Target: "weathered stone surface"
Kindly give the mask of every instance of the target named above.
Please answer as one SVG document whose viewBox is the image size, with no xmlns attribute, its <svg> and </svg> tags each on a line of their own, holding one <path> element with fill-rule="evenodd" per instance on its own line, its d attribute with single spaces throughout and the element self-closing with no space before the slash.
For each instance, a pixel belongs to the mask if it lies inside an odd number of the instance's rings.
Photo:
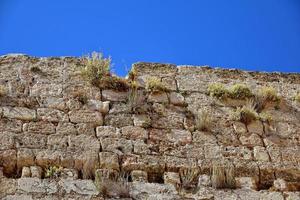
<svg viewBox="0 0 300 200">
<path fill-rule="evenodd" d="M 247 189 L 256 190 L 257 188 L 257 186 L 256 179 L 252 177 L 240 177 L 236 178 L 236 184 L 238 188 Z"/>
<path fill-rule="evenodd" d="M 30 132 L 45 134 L 51 134 L 55 133 L 55 127 L 52 123 L 41 121 L 37 122 L 32 122 L 23 124 L 23 131 Z"/>
<path fill-rule="evenodd" d="M 121 136 L 120 130 L 112 126 L 100 126 L 96 128 L 96 134 L 98 138 L 107 137 L 113 137 L 117 138 Z"/>
<path fill-rule="evenodd" d="M 216 144 L 217 142 L 217 141 L 216 137 L 212 134 L 208 132 L 195 131 L 197 132 L 193 132 L 193 142 L 203 144 Z"/>
<path fill-rule="evenodd" d="M 4 107 L 3 110 L 3 116 L 7 118 L 15 119 L 26 120 L 34 120 L 36 117 L 36 111 L 34 110 L 23 107 L 13 107 L 15 108 L 9 107 Z"/>
<path fill-rule="evenodd" d="M 58 190 L 56 182 L 47 180 L 42 180 L 38 178 L 19 178 L 17 184 L 18 190 L 20 190 L 29 193 L 43 193 L 52 194 L 57 192 Z"/>
<path fill-rule="evenodd" d="M 128 94 L 127 92 L 123 92 L 111 90 L 103 90 L 102 93 L 102 99 L 105 101 L 119 101 L 123 102 L 127 100 Z"/>
<path fill-rule="evenodd" d="M 43 171 L 41 167 L 37 166 L 30 166 L 31 177 L 36 178 L 41 178 L 42 176 Z"/>
<path fill-rule="evenodd" d="M 146 128 L 150 126 L 151 124 L 151 118 L 147 115 L 143 115 L 139 114 L 141 115 L 134 115 L 133 118 L 133 122 L 134 126 L 137 126 Z"/>
<path fill-rule="evenodd" d="M 14 137 L 15 138 L 14 134 L 13 134 L 9 132 L 3 132 L 1 133 L 0 131 L 0 150 L 4 150 L 13 149 L 15 146 L 15 141 Z"/>
<path fill-rule="evenodd" d="M 16 191 L 17 187 L 16 187 L 17 185 L 15 180 L 13 179 L 9 179 L 2 177 L 0 179 L 0 196 L 1 200 L 3 196 L 5 194 L 14 194 Z"/>
<path fill-rule="evenodd" d="M 179 93 L 173 92 L 172 91 L 169 95 L 170 103 L 176 105 L 181 106 L 185 105 L 185 101 L 183 96 Z"/>
<path fill-rule="evenodd" d="M 199 175 L 198 182 L 198 187 L 207 187 L 211 186 L 211 180 L 210 176 L 209 176 L 205 174 L 201 174 L 203 175 Z"/>
<path fill-rule="evenodd" d="M 100 164 L 100 168 L 110 169 L 119 170 L 119 162 L 118 155 L 114 153 L 108 152 L 100 152 L 99 154 Z"/>
<path fill-rule="evenodd" d="M 100 127 L 103 123 L 103 119 L 101 113 L 89 111 L 87 110 L 78 110 L 74 111 L 70 111 L 69 113 L 70 121 L 74 123 L 92 123 L 96 125 L 100 125 Z"/>
<path fill-rule="evenodd" d="M 37 118 L 44 121 L 55 122 L 60 122 L 60 121 L 64 122 L 68 121 L 68 116 L 63 112 L 62 111 L 50 108 L 40 108 L 38 109 L 37 110 Z"/>
<path fill-rule="evenodd" d="M 87 108 L 91 110 L 98 111 L 104 114 L 108 113 L 109 111 L 109 101 L 104 101 L 104 102 L 97 100 L 95 100 L 91 99 L 93 100 L 88 100 L 87 104 Z"/>
<path fill-rule="evenodd" d="M 21 176 L 22 178 L 27 177 L 31 177 L 31 172 L 29 167 L 23 167 L 22 170 Z"/>
<path fill-rule="evenodd" d="M 105 116 L 105 120 L 104 124 L 108 126 L 112 126 L 120 128 L 121 127 L 133 125 L 133 123 L 132 116 L 129 114 L 113 114 L 109 114 Z"/>
<path fill-rule="evenodd" d="M 16 147 L 19 148 L 45 148 L 46 146 L 47 140 L 47 136 L 42 134 L 32 133 L 22 133 L 24 134 L 20 134 L 16 135 Z"/>
<path fill-rule="evenodd" d="M 125 154 L 129 154 L 132 152 L 133 148 L 132 142 L 131 140 L 127 140 L 123 138 L 104 138 L 100 140 L 103 151 L 109 151 L 117 153 L 119 155 Z"/>
<path fill-rule="evenodd" d="M 248 135 L 243 135 L 239 138 L 241 142 L 244 146 L 250 147 L 257 146 L 263 146 L 263 143 L 259 135 L 252 133 L 254 134 Z"/>
<path fill-rule="evenodd" d="M 62 179 L 58 184 L 62 187 L 65 192 L 69 194 L 70 193 L 74 192 L 78 194 L 87 195 L 96 195 L 99 193 L 97 189 L 92 180 L 78 180 Z"/>
<path fill-rule="evenodd" d="M 268 162 L 270 159 L 268 154 L 264 147 L 259 146 L 255 146 L 253 150 L 254 154 L 254 158 L 259 161 L 263 161 Z"/>
<path fill-rule="evenodd" d="M 17 165 L 20 170 L 23 166 L 29 166 L 34 165 L 34 158 L 35 160 L 34 151 L 33 153 L 32 149 L 24 148 L 20 148 L 19 150 L 18 148 L 17 157 Z"/>
<path fill-rule="evenodd" d="M 55 84 L 41 83 L 37 83 L 31 87 L 30 94 L 32 96 L 45 96 L 50 97 L 48 96 L 58 97 L 62 95 L 62 89 L 63 89 L 61 84 Z"/>
<path fill-rule="evenodd" d="M 148 102 L 157 103 L 165 103 L 165 104 L 169 102 L 169 100 L 167 94 L 164 92 L 156 92 L 154 93 L 150 93 L 148 97 Z"/>
<path fill-rule="evenodd" d="M 122 137 L 124 137 L 128 139 L 136 140 L 137 139 L 146 140 L 148 137 L 148 131 L 143 128 L 139 127 L 131 126 L 126 126 L 121 128 Z"/>
<path fill-rule="evenodd" d="M 164 183 L 166 184 L 170 184 L 175 186 L 179 186 L 181 182 L 180 183 L 180 178 L 179 173 L 173 172 L 165 172 L 164 175 Z"/>
<path fill-rule="evenodd" d="M 15 132 L 17 133 L 22 132 L 22 121 L 13 119 L 10 119 L 0 118 L 0 131 L 3 132 L 7 131 L 10 132 Z"/>
<path fill-rule="evenodd" d="M 191 143 L 192 139 L 192 136 L 190 132 L 186 130 L 172 129 L 171 131 L 167 133 L 167 140 L 170 142 L 172 142 L 184 145 L 185 144 Z"/>
<path fill-rule="evenodd" d="M 148 181 L 148 177 L 147 172 L 139 170 L 133 170 L 131 173 L 131 177 L 133 182 L 146 182 Z"/>
</svg>

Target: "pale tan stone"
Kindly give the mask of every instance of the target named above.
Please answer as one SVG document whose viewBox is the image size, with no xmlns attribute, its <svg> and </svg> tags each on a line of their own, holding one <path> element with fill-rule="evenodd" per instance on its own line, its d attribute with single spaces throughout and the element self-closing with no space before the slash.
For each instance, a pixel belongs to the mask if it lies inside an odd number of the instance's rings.
<svg viewBox="0 0 300 200">
<path fill-rule="evenodd" d="M 131 172 L 131 177 L 133 182 L 147 182 L 148 180 L 148 176 L 147 172 L 139 170 L 134 170 L 132 171 Z"/>
<path fill-rule="evenodd" d="M 96 129 L 96 134 L 98 138 L 107 137 L 113 137 L 117 138 L 121 136 L 120 130 L 112 126 L 98 126 Z"/>
<path fill-rule="evenodd" d="M 268 162 L 270 159 L 268 154 L 264 147 L 259 146 L 255 146 L 253 150 L 254 154 L 254 158 L 259 161 L 263 161 Z"/>
<path fill-rule="evenodd" d="M 146 140 L 148 137 L 148 131 L 141 127 L 131 126 L 126 126 L 121 128 L 122 137 L 124 137 L 128 139 L 137 140 L 137 139 Z"/>
<path fill-rule="evenodd" d="M 181 106 L 185 105 L 185 101 L 183 96 L 182 95 L 182 94 L 174 92 L 172 92 L 169 94 L 170 102 L 170 103 L 176 105 Z"/>
<path fill-rule="evenodd" d="M 43 171 L 41 167 L 39 166 L 30 166 L 31 176 L 32 177 L 37 178 L 41 178 L 42 176 Z"/>
<path fill-rule="evenodd" d="M 103 125 L 103 118 L 101 113 L 99 112 L 94 112 L 87 110 L 77 110 L 75 111 L 70 111 L 69 113 L 70 121 L 74 123 L 92 123 L 96 125 Z"/>
<path fill-rule="evenodd" d="M 21 176 L 22 178 L 27 177 L 31 177 L 31 172 L 29 167 L 23 167 L 22 170 Z"/>
<path fill-rule="evenodd" d="M 68 116 L 63 112 L 62 111 L 50 108 L 40 108 L 38 109 L 37 110 L 37 118 L 44 121 L 55 122 L 60 122 L 60 121 L 64 122 L 68 121 Z"/>
<path fill-rule="evenodd" d="M 164 175 L 164 183 L 166 184 L 170 184 L 175 186 L 179 186 L 181 182 L 180 183 L 180 178 L 179 173 L 173 172 L 165 172 Z"/>
<path fill-rule="evenodd" d="M 28 120 L 28 121 L 36 119 L 36 111 L 34 110 L 23 107 L 3 107 L 3 116 L 7 118 L 16 119 L 24 120 Z"/>
<path fill-rule="evenodd" d="M 252 177 L 238 177 L 234 180 L 236 180 L 236 184 L 237 188 L 245 189 L 256 190 L 257 188 L 257 186 L 256 179 Z"/>
<path fill-rule="evenodd" d="M 119 164 L 118 155 L 114 153 L 108 152 L 100 152 L 99 154 L 100 164 L 100 168 L 109 169 L 119 170 Z"/>
<path fill-rule="evenodd" d="M 157 103 L 161 103 L 165 104 L 169 102 L 169 100 L 167 94 L 164 92 L 156 92 L 154 93 L 150 93 L 148 97 L 148 102 Z"/>
</svg>

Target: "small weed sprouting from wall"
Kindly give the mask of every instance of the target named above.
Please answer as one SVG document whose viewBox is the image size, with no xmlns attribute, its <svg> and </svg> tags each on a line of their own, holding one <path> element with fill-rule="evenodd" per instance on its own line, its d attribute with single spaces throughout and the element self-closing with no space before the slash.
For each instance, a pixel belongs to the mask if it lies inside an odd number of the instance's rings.
<svg viewBox="0 0 300 200">
<path fill-rule="evenodd" d="M 235 176 L 235 169 L 233 165 L 228 163 L 226 164 L 214 163 L 212 167 L 212 178 L 211 176 L 212 182 L 212 186 L 217 189 L 221 189 L 226 188 L 234 189 L 236 187 Z"/>
<path fill-rule="evenodd" d="M 133 80 L 134 81 L 131 81 L 129 90 L 128 99 L 128 103 L 131 109 L 131 111 L 135 112 L 136 107 L 138 106 L 138 101 L 137 103 L 138 97 L 138 86 L 137 82 Z"/>
<path fill-rule="evenodd" d="M 63 169 L 62 167 L 52 166 L 50 166 L 50 167 L 46 169 L 45 176 L 47 178 L 58 178 L 60 175 Z"/>
<path fill-rule="evenodd" d="M 158 92 L 156 93 L 163 92 L 167 92 L 168 90 L 165 85 L 166 84 L 163 84 L 159 78 L 155 77 L 149 77 L 146 82 L 146 89 L 151 92 L 155 93 Z"/>
<path fill-rule="evenodd" d="M 110 71 L 111 65 L 111 58 L 104 58 L 102 53 L 94 52 L 90 55 L 86 56 L 82 58 L 83 64 L 83 66 L 81 70 L 81 74 L 87 81 L 93 85 L 98 87 L 101 89 L 111 89 L 115 90 L 122 91 L 128 90 L 128 83 L 125 79 L 118 77 L 112 75 Z"/>
<path fill-rule="evenodd" d="M 197 115 L 195 121 L 196 119 L 196 129 L 200 131 L 210 131 L 212 124 L 212 120 L 211 116 L 209 112 L 205 110 L 200 110 L 202 111 L 198 111 Z"/>
<path fill-rule="evenodd" d="M 124 172 L 120 172 L 118 175 L 112 176 L 108 173 L 100 174 L 101 173 L 96 173 L 95 180 L 95 184 L 98 189 L 103 196 L 103 197 L 110 198 L 130 198 L 129 187 L 129 176 L 128 174 Z"/>
</svg>

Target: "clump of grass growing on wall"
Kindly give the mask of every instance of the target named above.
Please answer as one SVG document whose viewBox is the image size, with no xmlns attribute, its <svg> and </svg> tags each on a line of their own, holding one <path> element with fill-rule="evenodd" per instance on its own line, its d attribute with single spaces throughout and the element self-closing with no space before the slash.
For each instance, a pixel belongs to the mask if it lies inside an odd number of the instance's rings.
<svg viewBox="0 0 300 200">
<path fill-rule="evenodd" d="M 273 119 L 271 115 L 267 113 L 263 112 L 261 113 L 259 113 L 259 119 L 263 122 L 265 122 L 270 123 Z"/>
<path fill-rule="evenodd" d="M 254 106 L 253 101 L 249 101 L 242 107 L 238 107 L 234 113 L 233 111 L 232 118 L 235 120 L 240 121 L 246 124 L 248 124 L 255 120 L 259 119 L 259 116 L 255 108 L 255 104 Z"/>
<path fill-rule="evenodd" d="M 146 89 L 151 92 L 155 93 L 156 92 L 167 92 L 168 90 L 165 85 L 161 81 L 158 77 L 149 77 L 146 82 Z"/>
<path fill-rule="evenodd" d="M 208 86 L 208 91 L 209 95 L 213 97 L 218 99 L 223 100 L 228 97 L 228 89 L 226 89 L 224 85 L 220 83 L 213 83 Z"/>
<path fill-rule="evenodd" d="M 261 87 L 258 91 L 256 96 L 255 98 L 256 104 L 256 108 L 258 111 L 262 111 L 266 106 L 269 102 L 277 104 L 274 106 L 277 107 L 278 107 L 281 100 L 281 99 L 278 95 L 275 89 L 270 87 Z"/>
<path fill-rule="evenodd" d="M 94 52 L 90 55 L 86 56 L 82 58 L 83 64 L 83 66 L 81 70 L 81 75 L 89 82 L 93 85 L 98 87 L 101 89 L 126 90 L 128 89 L 128 84 L 126 80 L 112 75 L 110 71 L 111 67 L 111 58 L 104 58 L 102 53 Z"/>
<path fill-rule="evenodd" d="M 197 184 L 200 172 L 201 171 L 197 168 L 195 167 L 192 167 L 188 168 L 180 168 L 179 173 L 181 181 L 181 187 L 185 189 L 193 189 Z"/>
<path fill-rule="evenodd" d="M 137 103 L 138 97 L 138 85 L 136 81 L 134 80 L 130 82 L 130 85 L 128 97 L 128 103 L 131 109 L 131 111 L 135 111 L 136 106 L 137 108 L 138 101 Z"/>
<path fill-rule="evenodd" d="M 123 172 L 119 172 L 121 173 L 117 176 L 109 177 L 109 175 L 107 174 L 102 176 L 98 173 L 96 173 L 95 180 L 95 184 L 98 189 L 103 196 L 109 198 L 130 198 L 129 187 L 129 175 Z"/>
<path fill-rule="evenodd" d="M 63 169 L 62 167 L 52 166 L 50 166 L 50 167 L 46 169 L 45 176 L 47 178 L 58 178 L 60 175 Z"/>
<path fill-rule="evenodd" d="M 231 189 L 235 188 L 236 184 L 235 179 L 235 169 L 233 165 L 231 164 L 226 164 L 214 163 L 212 167 L 212 176 L 211 178 L 212 182 L 212 186 L 217 189 L 227 188 L 231 188 Z"/>
<path fill-rule="evenodd" d="M 229 90 L 229 94 L 230 98 L 235 99 L 245 99 L 253 97 L 253 95 L 250 89 L 250 88 L 243 84 L 236 84 L 232 86 L 231 86 Z"/>
<path fill-rule="evenodd" d="M 211 116 L 209 112 L 205 110 L 202 110 L 198 111 L 197 115 L 195 121 L 196 119 L 196 129 L 200 131 L 209 131 L 211 128 L 212 124 L 212 120 Z"/>
</svg>

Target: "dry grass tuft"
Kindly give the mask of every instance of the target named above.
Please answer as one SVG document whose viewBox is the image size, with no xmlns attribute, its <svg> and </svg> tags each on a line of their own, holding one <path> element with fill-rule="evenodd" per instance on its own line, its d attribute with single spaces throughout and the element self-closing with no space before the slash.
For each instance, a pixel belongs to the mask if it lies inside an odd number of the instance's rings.
<svg viewBox="0 0 300 200">
<path fill-rule="evenodd" d="M 261 87 L 258 92 L 256 96 L 255 95 L 256 108 L 258 111 L 262 111 L 266 106 L 269 102 L 276 103 L 276 106 L 278 106 L 281 100 L 281 99 L 277 94 L 276 90 L 274 88 L 268 87 Z"/>
<path fill-rule="evenodd" d="M 159 78 L 155 77 L 149 77 L 146 82 L 146 89 L 150 91 L 151 92 L 167 92 L 168 90 L 164 84 L 163 84 Z"/>
<path fill-rule="evenodd" d="M 259 113 L 259 119 L 263 122 L 265 122 L 270 123 L 273 119 L 271 115 L 267 113 L 263 112 L 261 113 Z"/>
<path fill-rule="evenodd" d="M 233 114 L 233 116 L 232 116 L 234 120 L 240 121 L 246 124 L 246 125 L 260 118 L 255 108 L 255 104 L 254 106 L 253 101 L 248 101 L 247 104 L 242 107 L 237 108 L 235 112 Z"/>
<path fill-rule="evenodd" d="M 97 172 L 96 175 L 95 180 L 95 184 L 98 189 L 103 196 L 103 197 L 110 198 L 130 198 L 129 187 L 129 181 L 128 179 L 129 177 L 127 173 L 122 172 L 118 175 L 120 176 L 113 176 L 109 177 L 108 173 L 106 176 L 100 177 L 100 176 Z"/>
<path fill-rule="evenodd" d="M 125 79 L 117 77 L 112 75 L 110 71 L 111 65 L 111 58 L 104 58 L 102 53 L 94 52 L 92 54 L 84 57 L 82 59 L 84 66 L 81 70 L 81 74 L 87 81 L 93 85 L 98 87 L 101 89 L 110 89 L 122 91 L 127 90 L 129 89 L 128 83 Z"/>
<path fill-rule="evenodd" d="M 195 167 L 190 167 L 192 168 L 180 168 L 179 173 L 181 181 L 181 187 L 185 189 L 192 189 L 196 187 L 197 185 L 198 180 L 200 172 L 200 170 L 199 169 Z"/>
<path fill-rule="evenodd" d="M 212 123 L 212 119 L 209 112 L 205 110 L 200 110 L 202 111 L 198 111 L 198 113 L 196 117 L 196 129 L 200 131 L 209 131 L 211 129 Z"/>
<path fill-rule="evenodd" d="M 231 164 L 213 164 L 212 171 L 212 186 L 217 189 L 227 188 L 231 188 L 231 189 L 235 188 L 236 184 L 235 179 L 235 170 L 233 165 Z"/>
<path fill-rule="evenodd" d="M 253 97 L 253 95 L 249 87 L 243 84 L 236 84 L 231 87 L 230 86 L 229 93 L 230 98 L 235 99 L 245 99 Z"/>
<path fill-rule="evenodd" d="M 208 87 L 208 91 L 209 95 L 218 99 L 223 100 L 227 98 L 228 96 L 228 91 L 223 84 L 219 83 L 213 83 L 215 84 L 210 84 Z"/>
<path fill-rule="evenodd" d="M 131 109 L 131 111 L 135 111 L 135 110 L 138 105 L 138 85 L 136 81 L 131 81 L 129 90 L 128 99 L 128 103 Z"/>
</svg>

